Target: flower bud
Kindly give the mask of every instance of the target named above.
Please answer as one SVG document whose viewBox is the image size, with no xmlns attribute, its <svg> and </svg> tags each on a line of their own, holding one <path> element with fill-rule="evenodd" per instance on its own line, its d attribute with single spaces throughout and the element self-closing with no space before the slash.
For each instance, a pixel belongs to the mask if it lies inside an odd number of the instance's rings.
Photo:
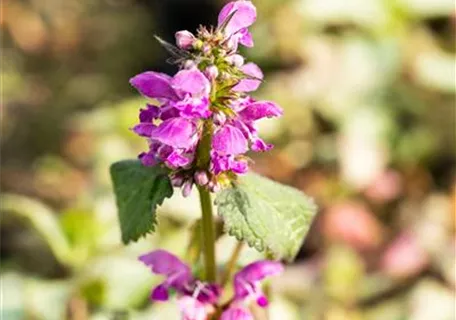
<svg viewBox="0 0 456 320">
<path fill-rule="evenodd" d="M 191 60 L 186 60 L 183 65 L 183 68 L 187 70 L 193 69 L 193 68 L 197 67 L 197 63 L 196 65 L 195 61 Z"/>
<path fill-rule="evenodd" d="M 241 55 L 237 54 L 232 54 L 234 55 L 227 56 L 225 60 L 232 65 L 233 65 L 239 68 L 240 67 L 243 65 L 244 65 L 244 59 Z"/>
<path fill-rule="evenodd" d="M 204 186 L 204 185 L 208 184 L 209 180 L 208 175 L 205 171 L 197 171 L 194 175 L 194 179 L 196 184 L 200 186 Z"/>
<path fill-rule="evenodd" d="M 177 46 L 182 49 L 187 50 L 193 47 L 193 45 L 196 39 L 194 35 L 190 32 L 186 30 L 182 30 L 184 31 L 179 31 L 175 33 L 176 42 Z"/>
<path fill-rule="evenodd" d="M 208 44 L 204 44 L 202 47 L 202 52 L 205 54 L 209 54 L 211 50 L 211 46 Z"/>
<path fill-rule="evenodd" d="M 210 191 L 214 193 L 215 193 L 221 190 L 221 189 L 220 185 L 216 182 L 210 181 L 207 186 Z"/>
<path fill-rule="evenodd" d="M 190 194 L 192 190 L 193 186 L 193 181 L 191 178 L 183 183 L 182 190 L 182 194 L 184 197 L 188 197 Z"/>
<path fill-rule="evenodd" d="M 201 50 L 203 46 L 203 44 L 204 44 L 202 40 L 198 39 L 196 39 L 193 44 L 193 48 L 197 50 Z"/>
<path fill-rule="evenodd" d="M 208 79 L 213 80 L 214 80 L 218 77 L 219 73 L 218 68 L 216 66 L 212 65 L 208 67 L 207 67 L 205 71 L 204 72 Z"/>
<path fill-rule="evenodd" d="M 184 181 L 184 177 L 181 175 L 177 174 L 173 174 L 170 178 L 172 186 L 177 187 L 181 187 L 183 185 Z"/>
</svg>

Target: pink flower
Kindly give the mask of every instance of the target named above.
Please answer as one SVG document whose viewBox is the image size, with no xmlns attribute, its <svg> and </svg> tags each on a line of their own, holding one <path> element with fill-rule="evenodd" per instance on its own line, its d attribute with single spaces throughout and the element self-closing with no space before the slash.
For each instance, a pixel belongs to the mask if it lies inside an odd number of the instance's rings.
<svg viewBox="0 0 456 320">
<path fill-rule="evenodd" d="M 204 283 L 194 278 L 191 272 L 191 269 L 176 256 L 164 250 L 157 250 L 141 256 L 140 255 L 139 260 L 149 267 L 153 273 L 166 276 L 165 281 L 153 289 L 151 296 L 151 300 L 162 301 L 166 301 L 169 297 L 169 290 L 174 289 L 180 296 L 191 296 L 201 302 L 211 304 L 216 303 L 221 294 L 221 288 L 217 285 Z"/>
<path fill-rule="evenodd" d="M 257 90 L 260 85 L 262 80 L 264 76 L 261 70 L 256 64 L 252 63 L 247 63 L 240 68 L 243 73 L 253 78 L 247 78 L 240 81 L 233 89 L 234 91 L 241 92 L 249 92 Z"/>
<path fill-rule="evenodd" d="M 232 174 L 244 174 L 248 171 L 250 159 L 244 154 L 250 150 L 257 152 L 269 151 L 274 145 L 265 142 L 259 136 L 256 122 L 261 119 L 281 116 L 283 111 L 277 104 L 267 101 L 256 101 L 247 94 L 258 89 L 264 76 L 260 68 L 255 63 L 244 63 L 244 58 L 236 52 L 239 43 L 248 46 L 253 46 L 253 41 L 248 28 L 256 21 L 256 9 L 252 2 L 244 0 L 229 2 L 219 13 L 217 28 L 200 27 L 195 35 L 185 30 L 176 33 L 176 42 L 179 49 L 168 44 L 161 43 L 172 52 L 180 70 L 172 77 L 162 73 L 149 71 L 137 75 L 129 81 L 143 96 L 156 100 L 139 111 L 139 123 L 132 128 L 136 134 L 147 139 L 149 150 L 140 154 L 139 158 L 144 165 L 149 166 L 162 165 L 169 169 L 173 186 L 181 187 L 183 195 L 189 195 L 195 183 L 215 193 L 228 183 L 227 179 L 234 179 Z M 210 151 L 199 147 L 203 137 L 210 137 Z M 209 154 L 210 160 L 199 161 L 202 156 L 200 149 Z"/>
<path fill-rule="evenodd" d="M 387 248 L 381 260 L 381 268 L 389 275 L 399 278 L 403 278 L 415 275 L 424 269 L 429 262 L 429 258 L 427 253 L 420 245 L 418 240 L 414 234 L 408 231 L 399 235 Z"/>
<path fill-rule="evenodd" d="M 189 287 L 194 280 L 190 268 L 175 256 L 164 250 L 157 250 L 141 256 L 140 255 L 139 260 L 149 267 L 153 273 L 163 275 L 166 277 L 165 281 L 159 285 L 152 291 L 151 298 L 153 300 L 164 301 L 169 299 L 168 290 L 172 288 L 178 291 L 183 291 L 188 287 Z"/>
<path fill-rule="evenodd" d="M 170 84 L 171 79 L 168 75 L 161 73 L 151 71 L 147 71 L 136 76 L 130 79 L 130 84 L 136 88 L 140 93 L 147 97 L 152 98 L 162 98 L 171 100 L 175 100 L 177 97 L 175 93 Z"/>
<path fill-rule="evenodd" d="M 225 125 L 217 131 L 215 133 L 212 140 L 212 150 L 216 152 L 219 155 L 236 155 L 244 153 L 248 150 L 247 140 L 246 139 L 241 131 L 235 127 L 231 125 Z"/>
<path fill-rule="evenodd" d="M 178 303 L 184 319 L 189 320 L 205 320 L 209 314 L 213 313 L 221 295 L 221 288 L 217 284 L 205 283 L 198 280 L 192 276 L 190 267 L 185 264 L 178 258 L 169 252 L 162 250 L 156 250 L 140 257 L 139 260 L 149 267 L 153 273 L 166 276 L 165 280 L 159 285 L 152 290 L 151 299 L 157 301 L 165 301 L 169 299 L 169 290 L 172 289 L 177 292 L 178 298 Z M 253 299 L 259 306 L 264 308 L 268 305 L 268 301 L 261 289 L 260 282 L 268 277 L 280 274 L 283 270 L 283 266 L 280 262 L 264 260 L 251 263 L 235 274 L 234 279 L 234 296 L 231 303 L 221 316 L 221 320 L 253 320 L 253 316 L 246 307 Z"/>
<path fill-rule="evenodd" d="M 267 277 L 277 275 L 283 272 L 283 265 L 279 262 L 263 260 L 254 262 L 246 266 L 235 275 L 234 280 L 235 298 L 238 300 L 252 299 L 256 301 L 259 306 L 264 307 L 268 305 L 268 301 L 261 289 L 260 285 L 260 281 Z"/>
<path fill-rule="evenodd" d="M 283 266 L 281 263 L 273 261 L 264 260 L 254 262 L 246 266 L 235 275 L 234 280 L 234 288 L 235 294 L 233 302 L 230 306 L 222 315 L 221 320 L 239 319 L 248 320 L 254 319 L 252 313 L 242 305 L 248 305 L 253 299 L 262 309 L 268 305 L 268 301 L 260 286 L 260 282 L 267 277 L 277 275 L 283 272 Z"/>
<path fill-rule="evenodd" d="M 371 211 L 366 208 L 362 203 L 348 201 L 331 206 L 323 217 L 322 230 L 326 237 L 333 241 L 342 241 L 360 250 L 368 250 L 376 247 L 382 242 L 382 229 L 380 224 Z"/>
<path fill-rule="evenodd" d="M 240 0 L 231 2 L 224 6 L 221 11 L 218 18 L 218 26 L 220 27 L 231 14 L 235 12 L 230 21 L 226 25 L 225 29 L 223 30 L 226 37 L 232 41 L 232 47 L 236 50 L 238 43 L 248 47 L 253 47 L 253 40 L 251 35 L 247 28 L 251 26 L 256 20 L 256 8 L 251 1 Z"/>
</svg>

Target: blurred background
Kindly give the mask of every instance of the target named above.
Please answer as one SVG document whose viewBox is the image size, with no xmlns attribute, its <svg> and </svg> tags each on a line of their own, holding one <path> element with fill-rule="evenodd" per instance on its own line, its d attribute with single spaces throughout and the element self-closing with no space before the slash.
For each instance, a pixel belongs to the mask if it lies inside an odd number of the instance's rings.
<svg viewBox="0 0 456 320">
<path fill-rule="evenodd" d="M 446 0 L 256 0 L 259 17 L 253 29 L 256 48 L 243 52 L 266 71 L 266 81 L 255 96 L 279 102 L 285 110 L 285 117 L 261 123 L 262 136 L 277 146 L 272 152 L 255 156 L 254 170 L 283 183 L 292 185 L 313 196 L 321 209 L 295 263 L 288 266 L 284 275 L 274 280 L 270 319 L 285 320 L 317 319 L 340 320 L 455 320 L 455 224 L 456 178 L 455 165 L 456 19 L 455 2 Z M 147 146 L 130 131 L 145 101 L 127 84 L 130 77 L 147 69 L 173 73 L 176 67 L 165 63 L 166 53 L 153 38 L 154 33 L 172 42 L 174 32 L 183 29 L 195 31 L 199 24 L 213 25 L 224 1 L 206 0 L 3 0 L 1 22 L 3 37 L 2 68 L 1 258 L 2 320 L 30 319 L 45 320 L 76 319 L 179 319 L 173 303 L 151 304 L 148 299 L 151 287 L 159 280 L 136 260 L 138 254 L 160 247 L 184 256 L 191 226 L 200 215 L 196 192 L 187 200 L 177 195 L 160 208 L 158 233 L 127 247 L 121 244 L 108 167 L 114 161 L 133 157 Z M 221 263 L 227 259 L 234 245 L 233 238 L 222 237 L 217 246 Z M 259 258 L 259 253 L 244 249 L 240 264 Z"/>
</svg>

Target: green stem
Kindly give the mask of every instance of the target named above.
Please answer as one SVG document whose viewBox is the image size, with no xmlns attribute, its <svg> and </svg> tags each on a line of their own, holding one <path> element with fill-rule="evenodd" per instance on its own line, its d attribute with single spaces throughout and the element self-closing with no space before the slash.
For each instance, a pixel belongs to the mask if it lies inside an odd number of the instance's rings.
<svg viewBox="0 0 456 320">
<path fill-rule="evenodd" d="M 236 245 L 235 249 L 234 249 L 230 259 L 226 266 L 224 275 L 222 281 L 222 286 L 225 286 L 231 277 L 233 273 L 237 263 L 238 259 L 243 247 L 243 242 L 238 242 Z"/>
<path fill-rule="evenodd" d="M 216 270 L 215 247 L 215 226 L 214 222 L 212 209 L 211 196 L 209 192 L 203 188 L 198 188 L 200 197 L 200 201 L 202 212 L 202 222 L 201 231 L 203 251 L 205 268 L 205 273 L 206 281 L 211 282 L 216 282 Z"/>
</svg>

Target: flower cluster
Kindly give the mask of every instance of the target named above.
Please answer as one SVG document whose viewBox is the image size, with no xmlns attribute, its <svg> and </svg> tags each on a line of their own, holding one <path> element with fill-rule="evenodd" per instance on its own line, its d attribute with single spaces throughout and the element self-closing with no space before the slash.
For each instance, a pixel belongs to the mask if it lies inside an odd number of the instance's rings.
<svg viewBox="0 0 456 320">
<path fill-rule="evenodd" d="M 259 67 L 253 63 L 245 63 L 244 58 L 236 52 L 239 45 L 253 47 L 252 37 L 248 29 L 256 19 L 256 7 L 249 1 L 241 0 L 228 3 L 219 14 L 217 28 L 200 27 L 196 36 L 188 31 L 180 31 L 176 33 L 176 46 L 171 46 L 179 64 L 179 71 L 172 77 L 165 74 L 150 71 L 142 73 L 132 78 L 130 82 L 140 93 L 154 101 L 139 112 L 140 123 L 133 128 L 134 132 L 148 140 L 149 150 L 139 155 L 143 165 L 150 166 L 158 164 L 163 165 L 171 170 L 171 180 L 174 186 L 182 188 L 184 196 L 189 194 L 194 184 L 214 192 L 225 186 L 239 174 L 247 173 L 250 160 L 245 154 L 249 150 L 260 152 L 270 150 L 273 146 L 266 143 L 259 137 L 256 125 L 258 119 L 276 117 L 282 115 L 282 109 L 275 103 L 268 101 L 257 101 L 247 94 L 259 88 L 264 75 Z"/>
<path fill-rule="evenodd" d="M 166 279 L 152 291 L 151 299 L 155 301 L 165 301 L 169 299 L 169 291 L 172 290 L 176 292 L 178 297 L 178 303 L 182 313 L 184 320 L 205 320 L 218 309 L 222 308 L 218 305 L 222 292 L 221 287 L 216 284 L 205 283 L 194 278 L 189 267 L 175 256 L 168 252 L 163 250 L 156 250 L 138 258 L 156 274 L 164 275 Z M 234 296 L 228 305 L 224 307 L 220 319 L 223 320 L 254 320 L 253 316 L 249 310 L 248 305 L 251 301 L 255 301 L 261 307 L 267 307 L 268 301 L 261 289 L 260 285 L 260 281 L 267 277 L 279 274 L 283 271 L 283 267 L 279 262 L 263 260 L 264 261 L 257 261 L 248 265 L 238 272 L 234 277 L 233 285 L 234 289 Z"/>
</svg>

